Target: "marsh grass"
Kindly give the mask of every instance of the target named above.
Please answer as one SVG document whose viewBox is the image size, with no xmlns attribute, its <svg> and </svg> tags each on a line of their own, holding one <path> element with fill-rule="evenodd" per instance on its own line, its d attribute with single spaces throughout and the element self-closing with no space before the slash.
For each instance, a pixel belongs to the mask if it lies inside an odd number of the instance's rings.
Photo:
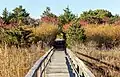
<svg viewBox="0 0 120 77">
<path fill-rule="evenodd" d="M 13 46 L 11 47 L 5 46 L 1 46 L 0 51 L 0 77 L 24 77 L 25 75 L 28 71 L 33 65 L 36 61 L 38 59 L 44 54 L 44 51 L 40 49 L 40 46 L 35 45 L 31 45 L 31 47 L 25 48 L 17 48 Z"/>
<path fill-rule="evenodd" d="M 103 46 L 107 48 L 111 48 L 114 47 L 119 46 L 120 42 L 120 26 L 118 25 L 119 26 L 109 25 L 105 24 L 107 25 L 98 25 L 92 24 L 94 25 L 90 25 L 84 26 L 85 32 L 86 37 L 87 35 L 87 41 L 92 41 L 96 42 L 97 46 L 99 47 L 103 47 Z"/>
<path fill-rule="evenodd" d="M 113 48 L 109 50 L 98 50 L 93 47 L 95 45 L 90 45 L 89 43 L 89 46 L 88 46 L 81 44 L 77 44 L 72 47 L 72 51 L 74 51 L 79 58 L 80 59 L 84 62 L 93 73 L 93 75 L 94 73 L 96 77 L 120 77 L 120 72 L 119 74 L 120 70 L 120 59 L 119 61 L 120 55 L 120 50 L 119 46 L 118 48 Z"/>
</svg>

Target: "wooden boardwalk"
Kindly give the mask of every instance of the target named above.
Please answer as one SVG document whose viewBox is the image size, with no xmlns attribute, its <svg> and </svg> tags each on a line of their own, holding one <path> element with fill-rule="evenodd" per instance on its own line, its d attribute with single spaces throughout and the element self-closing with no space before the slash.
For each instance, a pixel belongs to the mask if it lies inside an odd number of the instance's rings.
<svg viewBox="0 0 120 77">
<path fill-rule="evenodd" d="M 49 64 L 46 70 L 47 77 L 75 77 L 71 67 L 69 62 L 68 59 L 67 55 L 66 55 L 64 50 L 55 50 L 55 51 L 51 59 L 52 60 Z"/>
<path fill-rule="evenodd" d="M 92 73 L 85 65 L 81 60 L 76 57 L 76 56 L 71 50 L 67 49 L 66 48 L 66 53 L 65 50 L 51 48 L 51 49 L 37 61 L 36 62 L 34 65 L 29 71 L 26 75 L 25 77 L 95 77 Z"/>
</svg>

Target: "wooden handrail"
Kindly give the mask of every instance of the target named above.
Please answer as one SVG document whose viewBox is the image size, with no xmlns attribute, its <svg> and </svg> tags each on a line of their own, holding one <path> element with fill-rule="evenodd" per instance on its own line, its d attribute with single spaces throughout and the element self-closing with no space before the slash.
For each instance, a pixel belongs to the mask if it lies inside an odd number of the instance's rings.
<svg viewBox="0 0 120 77">
<path fill-rule="evenodd" d="M 25 77 L 41 77 L 44 70 L 46 66 L 50 60 L 52 55 L 54 51 L 53 52 L 54 48 L 53 47 L 47 52 L 45 53 L 47 54 L 45 54 L 38 60 L 36 62 L 26 75 Z M 43 63 L 44 67 L 42 69 L 42 65 Z M 48 61 L 45 63 L 46 58 Z"/>
<path fill-rule="evenodd" d="M 66 48 L 66 52 L 71 63 L 71 65 L 73 69 L 74 70 L 76 75 L 78 76 L 76 77 L 95 77 L 92 73 L 81 60 L 77 57 L 76 56 L 71 50 L 67 49 Z"/>
<path fill-rule="evenodd" d="M 51 60 L 51 58 L 54 53 L 54 48 L 51 48 L 48 52 L 39 59 L 33 66 L 26 75 L 25 77 L 45 77 L 45 73 L 47 65 L 48 65 Z M 71 50 L 67 49 L 66 48 L 66 53 L 68 56 L 67 57 L 69 61 L 74 73 L 75 73 L 76 76 L 74 77 L 95 77 L 91 72 L 80 59 L 79 60 L 77 56 L 76 58 L 76 56 Z"/>
</svg>

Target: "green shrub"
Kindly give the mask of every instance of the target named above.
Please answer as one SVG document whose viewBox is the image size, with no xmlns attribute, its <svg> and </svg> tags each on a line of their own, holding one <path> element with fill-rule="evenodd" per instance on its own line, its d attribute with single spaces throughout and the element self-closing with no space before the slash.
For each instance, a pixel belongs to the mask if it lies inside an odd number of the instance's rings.
<svg viewBox="0 0 120 77">
<path fill-rule="evenodd" d="M 0 42 L 1 44 L 5 44 L 5 43 L 9 45 L 9 46 L 14 45 L 20 46 L 24 45 L 28 45 L 28 44 L 32 43 L 32 42 L 31 38 L 34 36 L 31 35 L 31 31 L 25 30 L 21 27 L 17 27 L 19 28 L 8 29 L 0 28 Z"/>
<path fill-rule="evenodd" d="M 67 31 L 66 34 L 67 32 L 67 37 L 68 43 L 79 42 L 85 42 L 86 36 L 84 33 L 84 29 L 82 29 L 80 24 L 76 23 L 72 25 L 71 25 Z"/>
</svg>

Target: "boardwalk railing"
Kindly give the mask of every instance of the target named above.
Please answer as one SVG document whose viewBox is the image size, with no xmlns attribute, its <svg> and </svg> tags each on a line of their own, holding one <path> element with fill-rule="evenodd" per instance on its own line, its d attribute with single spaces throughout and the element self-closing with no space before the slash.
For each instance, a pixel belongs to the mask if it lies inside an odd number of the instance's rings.
<svg viewBox="0 0 120 77">
<path fill-rule="evenodd" d="M 44 55 L 42 55 L 44 56 L 40 58 L 29 71 L 25 77 L 46 77 L 46 70 L 47 72 L 46 68 L 49 63 L 50 62 L 51 62 L 52 55 L 53 55 L 55 50 L 56 49 L 52 48 Z M 76 58 L 76 56 L 71 50 L 67 49 L 66 50 L 67 58 L 68 58 L 70 65 L 72 69 L 75 74 L 75 77 L 95 77 L 91 72 L 80 59 L 79 60 L 77 56 Z"/>
<path fill-rule="evenodd" d="M 42 55 L 44 56 L 40 58 L 29 71 L 25 77 L 45 77 L 45 69 L 48 64 L 51 60 L 51 58 L 54 52 L 54 48 L 53 47 L 44 55 Z"/>
<path fill-rule="evenodd" d="M 69 60 L 71 64 L 72 68 L 73 69 L 76 76 L 74 77 L 95 77 L 92 73 L 80 59 L 79 60 L 77 56 L 76 58 L 76 56 L 71 50 L 67 49 L 66 50 L 68 57 Z"/>
</svg>

